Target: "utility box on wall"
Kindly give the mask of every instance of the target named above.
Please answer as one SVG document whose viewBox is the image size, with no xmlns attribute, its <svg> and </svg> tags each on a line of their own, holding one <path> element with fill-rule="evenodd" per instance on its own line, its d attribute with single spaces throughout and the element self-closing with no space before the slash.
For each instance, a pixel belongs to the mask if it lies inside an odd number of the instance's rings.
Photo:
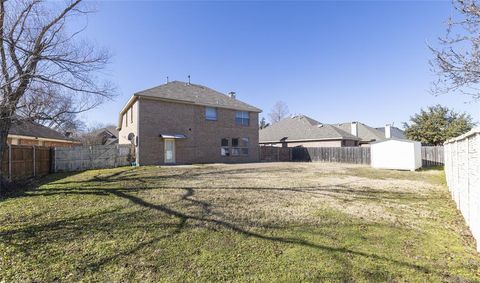
<svg viewBox="0 0 480 283">
<path fill-rule="evenodd" d="M 408 170 L 413 171 L 422 167 L 421 146 L 420 142 L 402 139 L 387 139 L 389 140 L 379 141 L 371 144 L 371 164 L 372 168 L 383 169 Z"/>
</svg>

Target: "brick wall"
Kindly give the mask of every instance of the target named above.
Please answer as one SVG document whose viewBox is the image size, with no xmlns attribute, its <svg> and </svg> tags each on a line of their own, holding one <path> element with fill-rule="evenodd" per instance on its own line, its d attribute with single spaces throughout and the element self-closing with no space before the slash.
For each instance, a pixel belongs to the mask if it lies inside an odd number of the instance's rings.
<svg viewBox="0 0 480 283">
<path fill-rule="evenodd" d="M 258 113 L 250 112 L 250 126 L 237 125 L 235 121 L 236 110 L 217 108 L 217 121 L 210 121 L 205 119 L 205 106 L 170 102 L 146 98 L 141 98 L 137 101 L 138 107 L 138 130 L 139 142 L 137 160 L 140 165 L 164 164 L 164 141 L 159 134 L 184 134 L 186 139 L 175 139 L 175 155 L 177 164 L 202 163 L 214 163 L 255 162 L 259 160 L 258 143 Z M 248 155 L 242 156 L 221 156 L 221 138 L 228 138 L 230 142 L 232 138 L 249 138 Z"/>
<path fill-rule="evenodd" d="M 467 224 L 468 224 L 473 235 L 477 241 L 477 250 L 480 251 L 480 128 L 476 128 L 468 133 L 459 137 L 448 141 L 444 144 L 445 166 L 446 180 L 453 199 L 464 217 Z"/>
</svg>

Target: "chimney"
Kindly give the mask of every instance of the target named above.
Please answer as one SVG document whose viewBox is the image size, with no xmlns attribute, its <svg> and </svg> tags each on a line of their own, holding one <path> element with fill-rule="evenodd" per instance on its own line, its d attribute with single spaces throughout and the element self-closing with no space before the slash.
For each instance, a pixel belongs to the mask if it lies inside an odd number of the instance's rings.
<svg viewBox="0 0 480 283">
<path fill-rule="evenodd" d="M 391 126 L 390 124 L 386 124 L 385 127 L 385 138 L 390 139 L 391 137 Z"/>
<path fill-rule="evenodd" d="M 352 122 L 351 125 L 351 134 L 357 137 L 358 137 L 358 122 Z"/>
<path fill-rule="evenodd" d="M 228 93 L 229 97 L 233 99 L 236 99 L 236 93 L 232 91 Z"/>
<path fill-rule="evenodd" d="M 191 78 L 189 74 L 188 76 L 188 85 L 192 84 L 191 83 Z"/>
</svg>

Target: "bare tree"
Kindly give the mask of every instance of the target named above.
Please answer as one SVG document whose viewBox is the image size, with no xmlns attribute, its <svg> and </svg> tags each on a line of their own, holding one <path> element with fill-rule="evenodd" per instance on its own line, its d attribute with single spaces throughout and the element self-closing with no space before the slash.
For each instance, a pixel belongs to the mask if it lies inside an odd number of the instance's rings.
<svg viewBox="0 0 480 283">
<path fill-rule="evenodd" d="M 79 134 L 78 138 L 84 146 L 85 145 L 99 145 L 104 144 L 105 140 L 105 138 L 100 131 L 105 128 L 116 128 L 116 125 L 112 124 L 95 123 L 87 127 L 83 132 Z"/>
<path fill-rule="evenodd" d="M 77 38 L 83 29 L 73 31 L 67 31 L 67 23 L 74 17 L 85 16 L 88 12 L 80 0 L 68 0 L 57 2 L 46 2 L 42 0 L 0 0 L 0 35 L 1 39 L 0 50 L 0 160 L 3 154 L 8 133 L 13 119 L 18 116 L 19 110 L 27 112 L 35 106 L 27 104 L 43 103 L 48 103 L 49 99 L 47 93 L 69 100 L 70 105 L 78 105 L 74 111 L 80 111 L 92 108 L 105 99 L 112 96 L 113 89 L 107 81 L 101 80 L 101 72 L 109 61 L 110 56 L 106 50 L 97 48 L 85 41 Z M 40 111 L 31 111 L 37 115 Z"/>
<path fill-rule="evenodd" d="M 270 118 L 270 122 L 273 124 L 288 116 L 289 114 L 289 112 L 288 107 L 286 103 L 282 101 L 277 101 L 272 108 L 269 114 L 268 114 Z"/>
<path fill-rule="evenodd" d="M 63 95 L 54 89 L 43 88 L 39 89 L 30 89 L 20 100 L 17 107 L 17 119 L 29 119 L 35 122 L 54 129 L 65 134 L 68 132 L 72 134 L 80 131 L 85 128 L 85 123 L 79 119 L 78 120 L 77 114 L 86 110 L 90 109 L 92 105 L 78 104 L 70 95 Z"/>
<path fill-rule="evenodd" d="M 457 91 L 470 96 L 475 100 L 480 99 L 479 85 L 480 75 L 480 8 L 476 0 L 453 0 L 453 5 L 455 9 L 455 15 L 449 18 L 447 25 L 446 36 L 439 38 L 439 48 L 430 46 L 435 57 L 430 62 L 432 69 L 438 76 L 438 80 L 433 83 L 432 92 L 438 94 L 453 92 Z"/>
</svg>

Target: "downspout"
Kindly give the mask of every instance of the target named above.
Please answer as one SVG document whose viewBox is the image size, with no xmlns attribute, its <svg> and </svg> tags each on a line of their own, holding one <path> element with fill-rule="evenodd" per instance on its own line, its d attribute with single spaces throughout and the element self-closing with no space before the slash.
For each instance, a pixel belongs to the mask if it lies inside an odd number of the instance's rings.
<svg viewBox="0 0 480 283">
<path fill-rule="evenodd" d="M 141 102 L 140 104 L 141 99 L 139 96 L 134 105 L 134 107 L 136 103 L 136 111 L 137 109 L 135 116 L 136 116 L 136 120 L 137 132 L 135 139 L 135 160 L 136 166 L 140 166 L 140 145 L 141 141 L 140 118 L 140 112 L 141 112 L 140 108 Z"/>
</svg>

